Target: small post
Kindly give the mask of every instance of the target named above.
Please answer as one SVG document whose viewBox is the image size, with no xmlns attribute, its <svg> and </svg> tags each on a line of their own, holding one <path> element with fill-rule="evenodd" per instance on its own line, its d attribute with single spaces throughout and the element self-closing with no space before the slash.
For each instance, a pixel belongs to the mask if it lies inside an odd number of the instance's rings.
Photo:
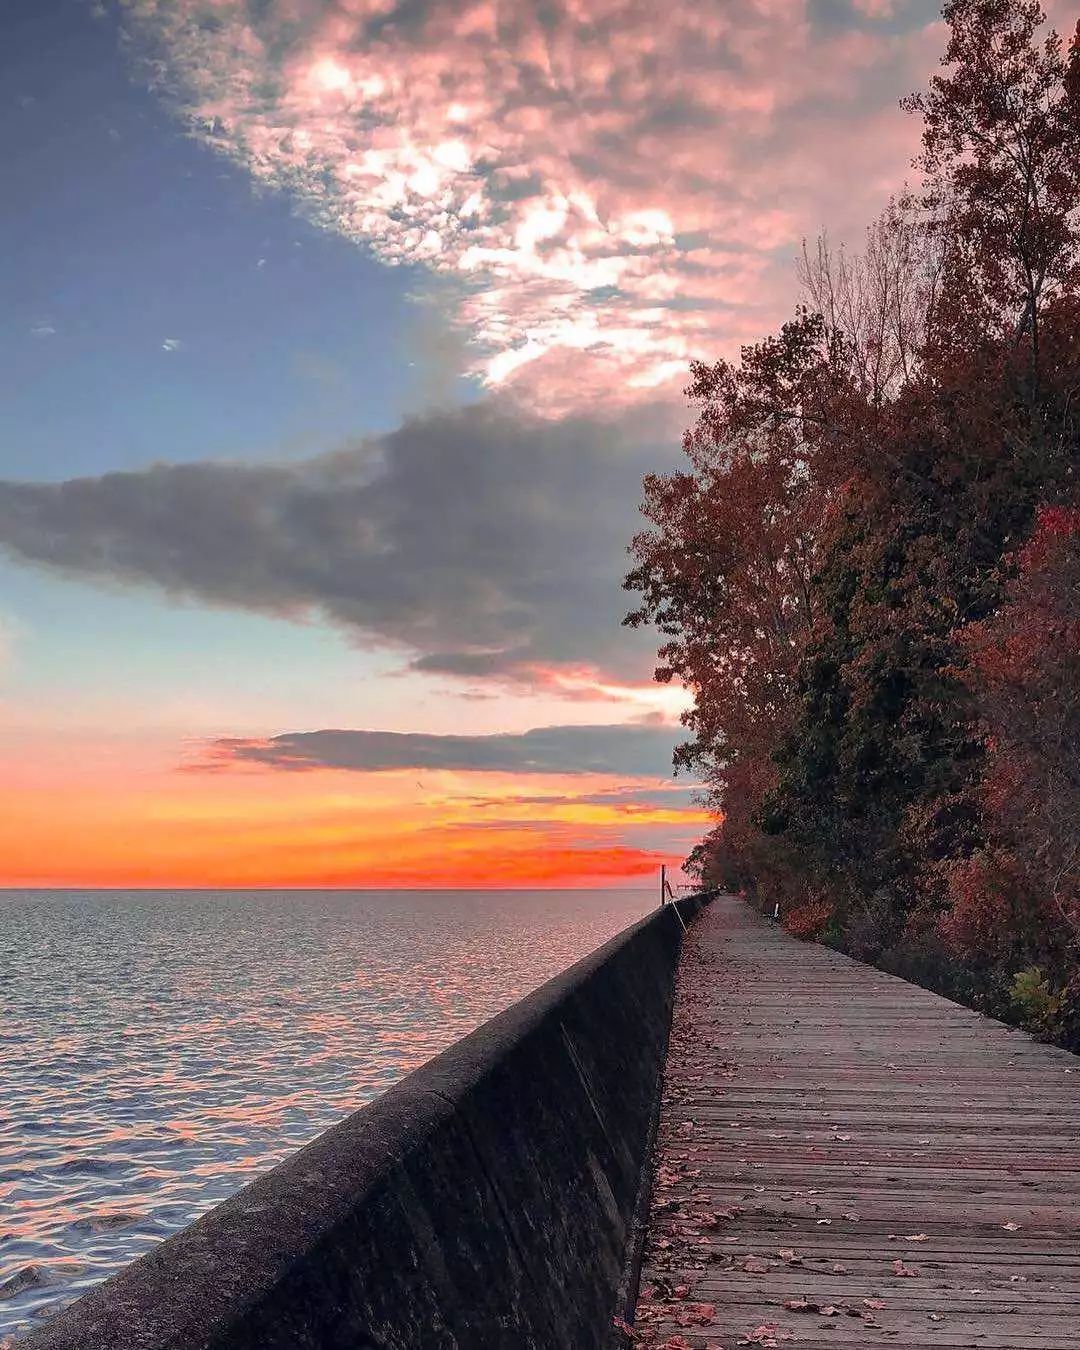
<svg viewBox="0 0 1080 1350">
<path fill-rule="evenodd" d="M 676 917 L 684 933 L 687 933 L 687 926 L 679 909 L 674 892 L 667 880 L 666 873 L 666 864 L 661 865 L 661 904 L 662 908 L 670 901 L 673 906 Z"/>
</svg>

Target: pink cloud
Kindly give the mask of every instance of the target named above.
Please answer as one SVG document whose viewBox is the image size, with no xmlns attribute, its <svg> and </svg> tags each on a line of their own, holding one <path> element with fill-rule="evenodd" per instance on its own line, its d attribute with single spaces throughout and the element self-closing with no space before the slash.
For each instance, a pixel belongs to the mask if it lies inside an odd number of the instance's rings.
<svg viewBox="0 0 1080 1350">
<path fill-rule="evenodd" d="M 458 283 L 457 316 L 475 343 L 476 373 L 552 410 L 681 385 L 689 357 L 730 353 L 777 322 L 791 305 L 792 259 L 802 235 L 825 225 L 852 239 L 907 173 L 919 128 L 897 108 L 898 96 L 924 83 L 941 48 L 941 32 L 929 0 L 853 0 L 848 23 L 823 22 L 812 0 L 673 0 L 658 9 L 651 0 L 443 1 L 420 6 L 384 0 L 128 0 L 129 21 L 140 48 L 152 56 L 157 79 L 201 137 L 246 166 L 258 181 L 291 192 L 324 226 L 366 243 L 387 264 L 421 264 Z"/>
</svg>

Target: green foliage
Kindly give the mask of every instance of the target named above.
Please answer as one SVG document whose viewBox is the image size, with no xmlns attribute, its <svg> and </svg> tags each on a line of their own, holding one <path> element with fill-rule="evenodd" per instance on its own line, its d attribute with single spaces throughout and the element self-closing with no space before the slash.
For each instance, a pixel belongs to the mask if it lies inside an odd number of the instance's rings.
<svg viewBox="0 0 1080 1350">
<path fill-rule="evenodd" d="M 1055 990 L 1039 967 L 1032 966 L 1019 971 L 1014 977 L 1010 987 L 1010 1000 L 1027 1028 L 1041 1032 L 1053 1030 L 1057 1023 L 1062 1009 L 1063 995 L 1062 990 Z"/>
</svg>

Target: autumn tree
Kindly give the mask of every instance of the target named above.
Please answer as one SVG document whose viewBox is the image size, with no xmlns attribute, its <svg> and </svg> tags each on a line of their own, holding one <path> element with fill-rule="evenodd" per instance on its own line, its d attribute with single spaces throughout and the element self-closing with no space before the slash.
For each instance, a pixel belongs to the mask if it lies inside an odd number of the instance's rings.
<svg viewBox="0 0 1080 1350">
<path fill-rule="evenodd" d="M 699 421 L 684 439 L 688 471 L 646 477 L 643 512 L 654 528 L 639 533 L 632 546 L 639 562 L 625 584 L 641 593 L 641 604 L 625 621 L 633 626 L 652 622 L 663 636 L 657 680 L 679 679 L 695 692 L 694 707 L 685 719 L 692 738 L 678 751 L 678 762 L 705 777 L 715 805 L 726 813 L 728 835 L 748 824 L 747 811 L 771 777 L 770 752 L 786 719 L 791 682 L 813 618 L 811 580 L 816 564 L 816 529 L 828 483 L 822 450 L 845 393 L 836 350 L 821 316 L 801 311 L 777 335 L 743 351 L 741 363 L 694 364 L 689 395 L 699 406 Z"/>
<path fill-rule="evenodd" d="M 1080 23 L 1068 54 L 1057 32 L 1040 35 L 1046 19 L 1038 0 L 949 0 L 942 11 L 950 31 L 941 74 L 932 78 L 928 90 L 905 101 L 905 106 L 923 117 L 922 153 L 917 162 L 924 175 L 923 204 L 933 228 L 944 236 L 949 306 L 938 318 L 934 340 L 970 350 L 975 336 L 1026 343 L 1037 369 L 1040 350 L 1040 314 L 1047 304 L 1077 287 L 1080 172 Z"/>
<path fill-rule="evenodd" d="M 1075 857 L 1066 778 L 1043 742 L 1022 752 L 1015 741 L 1053 694 L 1064 710 L 1076 665 L 1053 665 L 1049 611 L 1074 584 L 1067 558 L 1037 569 L 1023 541 L 1076 507 L 1080 371 L 1080 31 L 1067 52 L 1034 3 L 952 0 L 944 11 L 950 34 L 941 74 L 906 105 L 924 118 L 920 189 L 898 196 L 868 233 L 864 253 L 805 244 L 798 272 L 806 302 L 778 335 L 743 351 L 739 363 L 695 364 L 689 393 L 699 410 L 686 440 L 687 470 L 646 479 L 644 512 L 651 525 L 633 541 L 638 564 L 626 582 L 642 596 L 628 623 L 655 623 L 663 637 L 658 678 L 684 680 L 695 696 L 680 760 L 704 777 L 719 820 L 692 860 L 700 872 L 783 904 L 788 924 L 932 981 L 934 962 L 968 961 L 966 993 L 981 998 L 966 921 L 990 895 L 989 859 L 1005 947 L 985 967 L 1061 1010 L 1024 962 L 1035 948 L 1019 930 L 1037 892 L 1060 917 L 1052 973 L 1063 990 L 1080 964 L 1069 929 Z M 1021 630 L 1032 640 L 1009 683 L 990 652 L 1015 651 Z M 1025 791 L 994 793 L 1022 763 Z"/>
<path fill-rule="evenodd" d="M 947 871 L 950 905 L 941 930 L 951 948 L 967 961 L 1014 977 L 1009 992 L 1014 996 L 1016 972 L 1038 972 L 1034 987 L 1044 989 L 1058 1022 L 1080 1033 L 1080 604 L 1080 509 L 1074 506 L 1043 507 L 1029 541 L 1007 561 L 1011 573 L 1003 603 L 992 617 L 964 629 L 960 641 L 969 659 L 965 678 L 977 697 L 988 754 L 977 798 L 982 827 L 978 847 L 952 864 Z"/>
</svg>

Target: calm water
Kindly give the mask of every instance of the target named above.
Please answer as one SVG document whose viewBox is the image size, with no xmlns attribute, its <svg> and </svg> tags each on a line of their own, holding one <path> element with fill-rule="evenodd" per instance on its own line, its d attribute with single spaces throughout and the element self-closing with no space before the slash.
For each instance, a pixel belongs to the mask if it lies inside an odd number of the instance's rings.
<svg viewBox="0 0 1080 1350">
<path fill-rule="evenodd" d="M 462 1035 L 641 916 L 655 902 L 651 892 L 0 892 L 0 1334 L 18 1334 L 182 1226 Z"/>
</svg>

